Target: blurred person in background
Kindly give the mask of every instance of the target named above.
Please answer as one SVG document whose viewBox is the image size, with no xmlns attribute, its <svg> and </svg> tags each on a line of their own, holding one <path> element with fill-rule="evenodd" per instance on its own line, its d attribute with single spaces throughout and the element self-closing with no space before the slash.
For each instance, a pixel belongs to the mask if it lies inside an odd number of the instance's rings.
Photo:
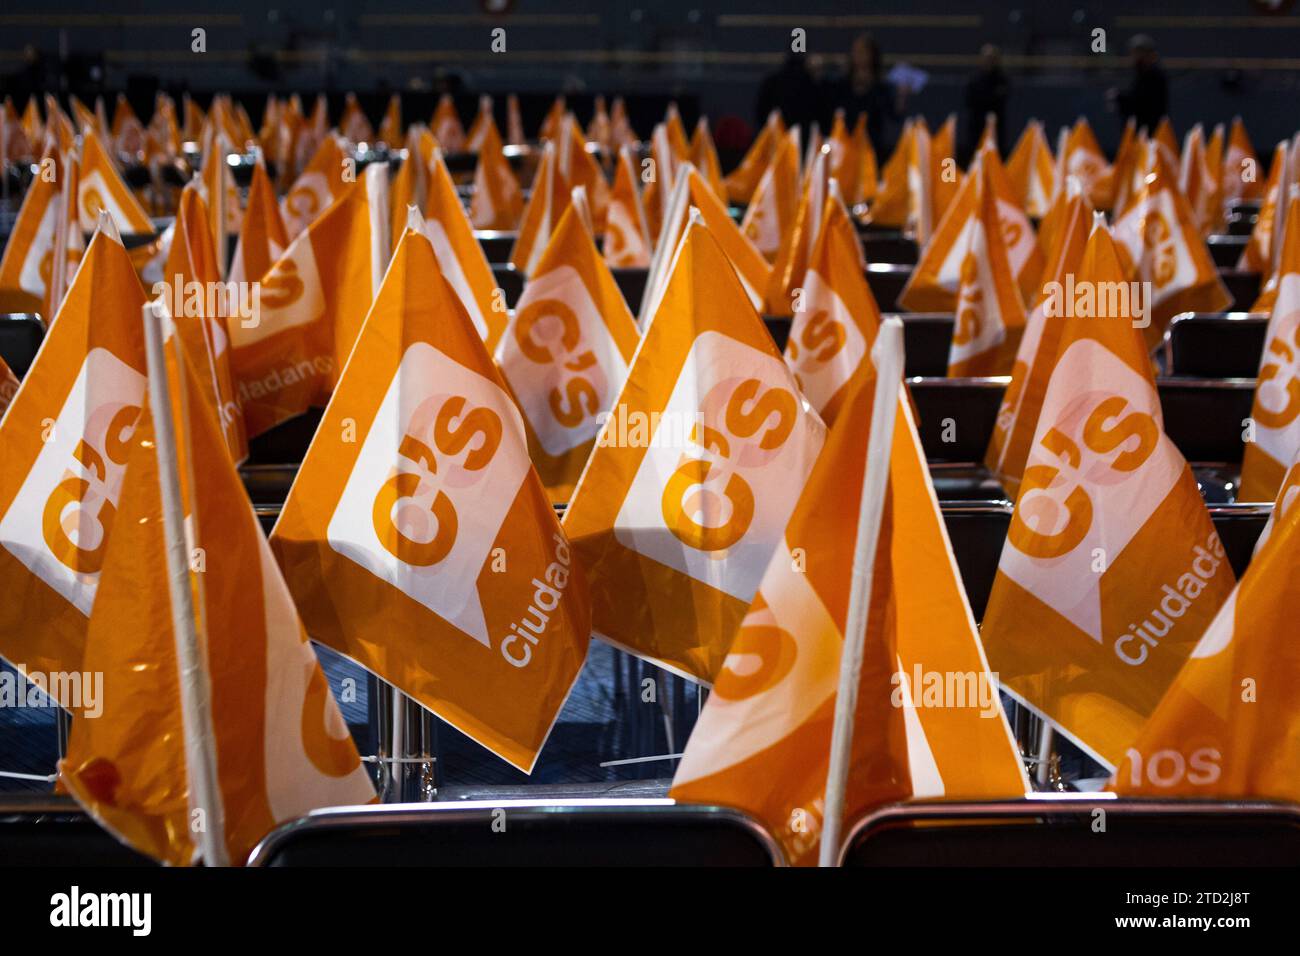
<svg viewBox="0 0 1300 956">
<path fill-rule="evenodd" d="M 905 107 L 906 91 L 898 88 L 883 76 L 881 52 L 873 36 L 867 32 L 856 36 L 850 49 L 847 72 L 833 91 L 834 106 L 845 110 L 846 121 L 851 127 L 859 112 L 866 112 L 868 117 L 868 134 L 878 155 L 887 156 L 893 149 L 901 115 Z"/>
<path fill-rule="evenodd" d="M 1159 62 L 1159 56 L 1152 38 L 1144 34 L 1138 34 L 1129 41 L 1130 58 L 1134 71 L 1131 85 L 1123 91 L 1113 89 L 1108 92 L 1108 97 L 1117 108 L 1122 121 L 1126 122 L 1130 117 L 1134 118 L 1138 127 L 1153 133 L 1161 118 L 1168 114 L 1169 94 L 1167 77 Z"/>
<path fill-rule="evenodd" d="M 966 122 L 960 161 L 963 166 L 967 164 L 978 146 L 988 115 L 993 114 L 996 123 L 997 145 L 1000 155 L 1005 157 L 1007 150 L 1006 105 L 1010 92 L 1010 82 L 1002 66 L 1000 49 L 992 44 L 985 44 L 980 51 L 980 66 L 967 82 L 965 92 Z"/>
<path fill-rule="evenodd" d="M 756 104 L 755 121 L 757 127 L 761 128 L 772 109 L 779 109 L 787 125 L 800 125 L 806 133 L 812 122 L 818 120 L 822 112 L 821 105 L 823 90 L 812 72 L 806 54 L 791 52 L 778 70 L 764 78 L 760 85 Z"/>
</svg>

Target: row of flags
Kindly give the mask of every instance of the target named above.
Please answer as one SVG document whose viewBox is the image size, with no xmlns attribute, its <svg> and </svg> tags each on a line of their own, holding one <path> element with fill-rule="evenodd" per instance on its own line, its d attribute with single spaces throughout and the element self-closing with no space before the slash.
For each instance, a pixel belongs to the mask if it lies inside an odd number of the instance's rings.
<svg viewBox="0 0 1300 956">
<path fill-rule="evenodd" d="M 651 202 L 626 149 L 604 212 L 648 253 L 646 302 L 632 315 L 597 244 L 597 206 L 581 130 L 561 115 L 545 145 L 517 250 L 529 279 L 515 313 L 505 310 L 433 131 L 413 130 L 407 162 L 391 183 L 382 164 L 345 179 L 341 140 L 322 139 L 320 210 L 294 232 L 269 180 L 258 162 L 233 267 L 263 278 L 257 322 L 171 297 L 170 343 L 190 547 L 229 578 L 192 568 L 196 629 L 254 610 L 221 594 L 263 594 L 263 641 L 206 652 L 228 858 L 238 863 L 268 826 L 310 806 L 366 798 L 320 674 L 294 648 L 304 633 L 351 656 L 522 770 L 532 767 L 582 664 L 591 634 L 714 688 L 673 786 L 677 796 L 743 807 L 764 819 L 794 860 L 815 860 L 827 746 L 871 408 L 871 346 L 881 318 L 868 286 L 846 179 L 868 165 L 856 131 L 838 162 L 831 142 L 802 157 L 797 132 L 768 123 L 773 155 L 754 186 L 787 180 L 795 225 L 768 256 L 729 215 L 705 151 L 675 146 L 671 112 L 651 140 L 658 193 Z M 1002 710 L 928 703 L 928 674 L 968 674 L 974 688 L 1002 684 L 1113 769 L 1135 761 L 1149 728 L 1193 719 L 1174 698 L 1228 605 L 1267 616 L 1274 595 L 1237 585 L 1187 465 L 1164 433 L 1137 302 L 1107 317 L 1051 314 L 1041 286 L 1028 303 L 1010 253 L 1032 225 L 996 152 L 988 143 L 947 196 L 917 268 L 938 295 L 957 260 L 953 306 L 969 375 L 988 362 L 1015 369 L 988 460 L 1017 500 L 988 612 L 977 630 L 959 578 L 904 390 L 894 428 L 848 807 L 910 796 L 1012 796 L 1027 786 Z M 175 816 L 195 795 L 183 785 L 186 733 L 168 735 L 151 778 L 140 728 L 178 717 L 155 493 L 159 482 L 140 314 L 147 297 L 105 208 L 37 357 L 0 424 L 0 578 L 16 600 L 0 618 L 0 653 L 29 671 L 80 670 L 93 660 L 125 682 L 173 680 L 143 707 L 135 691 L 97 727 L 79 720 L 64 772 L 70 789 L 115 832 L 162 859 L 190 861 L 196 841 Z M 1187 200 L 1158 151 L 1127 212 L 1099 220 L 1079 176 L 1052 192 L 1038 274 L 1101 286 L 1167 272 L 1171 242 L 1175 277 L 1200 238 L 1183 230 Z M 327 409 L 266 549 L 235 471 L 249 439 L 317 404 Z M 165 253 L 165 275 L 216 285 L 228 174 L 218 160 L 184 190 Z M 1286 712 L 1252 732 L 1225 718 L 1216 745 L 1228 779 L 1248 780 L 1252 737 L 1288 727 Z M 265 656 L 266 717 L 233 713 L 227 670 Z M 281 801 L 279 776 L 250 777 L 250 758 L 303 751 L 320 773 Z M 1258 401 L 1269 407 L 1291 342 L 1272 327 Z M 950 148 L 915 120 L 905 156 L 923 170 Z M 784 355 L 762 325 L 774 295 L 794 316 Z M 1278 307 L 1294 310 L 1296 251 L 1279 257 Z M 1285 516 L 1271 528 L 1265 555 L 1296 539 Z M 302 698 L 314 719 L 277 709 Z M 909 177 L 932 206 L 933 181 Z M 1282 629 L 1252 630 L 1256 645 Z"/>
</svg>

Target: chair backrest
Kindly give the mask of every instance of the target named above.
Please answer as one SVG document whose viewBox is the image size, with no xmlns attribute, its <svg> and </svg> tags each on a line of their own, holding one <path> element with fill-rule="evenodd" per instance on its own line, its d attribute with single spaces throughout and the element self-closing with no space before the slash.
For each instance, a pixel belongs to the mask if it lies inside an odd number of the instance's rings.
<svg viewBox="0 0 1300 956">
<path fill-rule="evenodd" d="M 665 865 L 771 866 L 784 864 L 779 847 L 759 824 L 737 811 L 717 807 L 681 805 L 666 799 L 588 799 L 580 800 L 517 800 L 378 805 L 321 810 L 275 830 L 255 850 L 249 864 L 274 867 L 324 865 L 373 866 L 632 866 Z"/>
<path fill-rule="evenodd" d="M 1258 371 L 1265 341 L 1269 316 L 1242 312 L 1226 313 L 1184 313 L 1174 317 L 1167 332 L 1167 368 L 1169 376 L 1209 378 L 1254 378 Z"/>
<path fill-rule="evenodd" d="M 1080 794 L 1054 800 L 1057 795 L 1040 795 L 1035 799 L 972 803 L 921 803 L 889 806 L 860 819 L 850 830 L 840 862 L 847 866 L 1204 866 L 1208 860 L 1217 866 L 1300 865 L 1300 806 L 1270 802 L 1117 800 L 1102 794 Z"/>
<path fill-rule="evenodd" d="M 31 866 L 153 866 L 154 862 L 121 843 L 89 817 L 71 798 L 42 794 L 0 794 L 0 866 L 14 867 Z"/>
<path fill-rule="evenodd" d="M 0 356 L 20 380 L 25 375 L 34 360 L 44 336 L 45 325 L 39 316 L 29 313 L 0 314 Z"/>
<path fill-rule="evenodd" d="M 866 270 L 867 281 L 878 306 L 882 313 L 898 312 L 898 298 L 910 278 L 912 271 L 912 265 L 869 261 Z"/>
</svg>

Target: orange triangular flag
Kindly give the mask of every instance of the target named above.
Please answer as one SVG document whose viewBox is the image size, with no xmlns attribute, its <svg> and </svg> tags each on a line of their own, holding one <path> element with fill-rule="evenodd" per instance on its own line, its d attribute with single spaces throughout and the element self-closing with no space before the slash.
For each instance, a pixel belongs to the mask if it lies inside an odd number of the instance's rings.
<svg viewBox="0 0 1300 956">
<path fill-rule="evenodd" d="M 552 230 L 567 207 L 570 195 L 570 186 L 561 173 L 555 142 L 546 141 L 534 179 L 532 191 L 525 209 L 518 236 L 511 252 L 510 263 L 527 277 L 536 265 L 548 241 Z"/>
<path fill-rule="evenodd" d="M 592 118 L 589 123 L 586 132 L 586 141 L 598 143 L 604 151 L 613 151 L 612 132 L 612 125 L 606 108 L 605 97 L 597 95 L 595 99 Z"/>
<path fill-rule="evenodd" d="M 1058 162 L 1063 162 L 1063 175 L 1076 177 L 1083 186 L 1084 193 L 1095 208 L 1110 208 L 1114 200 L 1114 172 L 1106 160 L 1087 120 L 1081 116 L 1070 131 L 1062 152 L 1058 156 Z M 1058 189 L 1063 188 L 1063 182 L 1058 174 Z"/>
<path fill-rule="evenodd" d="M 875 225 L 893 228 L 903 228 L 906 223 L 909 209 L 909 182 L 908 167 L 916 125 L 914 120 L 908 119 L 905 123 L 896 147 L 882 170 L 880 187 L 870 210 L 870 221 Z"/>
<path fill-rule="evenodd" d="M 564 213 L 520 299 L 494 357 L 522 412 L 527 430 L 530 457 L 553 502 L 566 503 L 595 444 L 596 435 L 622 385 L 640 337 L 636 325 L 575 204 Z"/>
<path fill-rule="evenodd" d="M 466 135 L 466 143 L 465 148 L 467 152 L 478 153 L 481 147 L 489 126 L 495 129 L 496 124 L 493 113 L 493 101 L 491 96 L 485 94 L 479 96 L 477 112 Z"/>
<path fill-rule="evenodd" d="M 563 522 L 591 586 L 593 631 L 612 643 L 687 676 L 706 681 L 714 680 L 822 445 L 825 429 L 815 412 L 808 408 L 722 249 L 699 216 L 693 215 L 682 236 L 666 289 L 570 503 Z"/>
<path fill-rule="evenodd" d="M 321 142 L 307 166 L 293 183 L 281 205 L 283 220 L 290 238 L 295 238 L 332 204 L 349 184 L 343 173 L 347 172 L 345 152 L 338 139 L 328 134 Z"/>
<path fill-rule="evenodd" d="M 80 160 L 78 204 L 82 231 L 91 233 L 96 227 L 101 209 L 108 211 L 121 231 L 133 235 L 152 235 L 155 231 L 151 221 L 123 179 L 105 151 L 99 136 L 92 129 L 85 132 Z"/>
<path fill-rule="evenodd" d="M 1285 227 L 1285 238 L 1264 349 L 1262 354 L 1250 420 L 1250 434 L 1245 444 L 1241 486 L 1237 496 L 1240 501 L 1269 501 L 1277 494 L 1287 468 L 1300 454 L 1300 286 L 1300 196 L 1292 192 Z"/>
<path fill-rule="evenodd" d="M 1108 768 L 1116 766 L 1234 585 L 1233 573 L 1190 468 L 1163 429 L 1161 407 L 1136 309 L 1103 291 L 1128 287 L 1116 244 L 1103 225 L 1094 226 L 1075 284 L 1085 293 L 1074 301 L 1061 334 L 1060 355 L 1047 388 L 1012 519 L 981 630 L 991 663 L 1009 693 L 1038 711 Z"/>
<path fill-rule="evenodd" d="M 321 425 L 322 436 L 355 425 L 357 443 L 313 442 L 270 540 L 311 636 L 352 657 L 521 770 L 530 771 L 586 656 L 590 625 L 583 578 L 527 453 L 523 421 L 475 328 L 448 283 L 442 281 L 433 246 L 421 232 L 408 227 Z"/>
<path fill-rule="evenodd" d="M 374 129 L 357 100 L 354 93 L 349 92 L 346 96 L 343 112 L 338 123 L 338 130 L 343 137 L 353 143 L 368 143 L 374 139 Z"/>
<path fill-rule="evenodd" d="M 881 321 L 879 309 L 864 276 L 862 250 L 855 227 L 841 197 L 833 190 L 825 202 L 819 234 L 805 277 L 803 309 L 794 315 L 784 355 L 805 397 L 828 426 L 833 426 L 853 379 L 867 359 Z"/>
<path fill-rule="evenodd" d="M 403 128 L 401 106 L 401 98 L 399 94 L 394 93 L 390 97 L 377 133 L 377 138 L 380 142 L 390 145 L 395 149 L 403 140 L 402 132 Z"/>
<path fill-rule="evenodd" d="M 716 150 L 710 131 L 707 117 L 701 116 L 697 122 L 689 146 L 689 154 L 691 163 L 703 177 L 720 201 L 727 204 L 728 196 Z"/>
<path fill-rule="evenodd" d="M 450 94 L 442 94 L 429 124 L 431 130 L 438 144 L 445 153 L 462 152 L 465 148 L 465 132 L 455 106 L 454 100 Z"/>
<path fill-rule="evenodd" d="M 1233 301 L 1218 275 L 1217 270 L 1171 169 L 1157 148 L 1153 170 L 1125 213 L 1115 221 L 1114 234 L 1136 266 L 1138 280 L 1149 284 L 1144 291 L 1147 326 L 1144 331 L 1148 347 L 1155 348 L 1174 314 L 1189 311 L 1219 312 Z"/>
<path fill-rule="evenodd" d="M 1008 159 L 1006 166 L 1006 173 L 1016 199 L 1028 216 L 1040 220 L 1047 213 L 1056 190 L 1055 181 L 1055 163 L 1045 136 L 1042 123 L 1035 119 L 1027 124 Z"/>
<path fill-rule="evenodd" d="M 1186 135 L 1180 162 L 1178 186 L 1186 199 L 1192 216 L 1202 235 L 1208 235 L 1212 230 L 1221 207 L 1218 191 L 1218 178 L 1211 169 L 1207 156 L 1207 147 L 1202 126 L 1198 123 Z"/>
<path fill-rule="evenodd" d="M 730 201 L 748 204 L 766 170 L 786 136 L 786 129 L 778 110 L 773 110 L 739 164 L 724 180 Z"/>
<path fill-rule="evenodd" d="M 542 123 L 538 133 L 537 139 L 541 141 L 558 139 L 566 112 L 566 105 L 565 98 L 561 95 L 555 98 Z"/>
<path fill-rule="evenodd" d="M 1267 182 L 1264 188 L 1262 205 L 1249 239 L 1237 266 L 1239 270 L 1267 275 L 1271 273 L 1279 245 L 1275 248 L 1275 242 L 1280 244 L 1280 232 L 1274 228 L 1280 218 L 1280 206 L 1288 200 L 1290 183 L 1286 182 L 1286 171 L 1290 157 L 1288 140 L 1282 140 L 1275 146 Z"/>
<path fill-rule="evenodd" d="M 20 385 L 19 380 L 2 358 L 0 358 L 0 418 L 2 418 L 17 392 Z"/>
<path fill-rule="evenodd" d="M 469 215 L 474 228 L 486 230 L 511 231 L 519 227 L 524 207 L 522 191 L 506 157 L 497 128 L 489 115 L 481 134 L 477 148 L 478 156 Z"/>
<path fill-rule="evenodd" d="M 786 134 L 752 195 L 741 224 L 742 231 L 769 262 L 774 262 L 782 248 L 783 237 L 792 234 L 800 205 L 798 129 Z"/>
<path fill-rule="evenodd" d="M 61 223 L 65 235 L 81 240 L 75 200 L 70 205 L 66 197 L 75 195 L 76 189 L 62 180 L 77 173 L 69 157 L 59 160 L 52 142 L 42 159 L 39 169 L 27 189 L 0 261 L 0 307 L 9 312 L 36 312 L 48 320 L 53 316 L 57 303 L 50 304 L 60 278 L 54 271 Z M 73 247 L 66 258 L 70 266 L 75 267 L 79 251 Z M 66 289 L 68 276 L 62 276 L 62 288 Z"/>
<path fill-rule="evenodd" d="M 137 850 L 172 866 L 194 864 L 203 842 L 192 823 L 199 810 L 221 858 L 204 862 L 243 864 L 256 844 L 273 829 L 319 807 L 374 801 L 374 790 L 270 552 L 246 494 L 188 363 L 169 348 L 172 433 L 180 465 L 186 552 L 214 556 L 190 572 L 191 605 L 183 615 L 200 639 L 200 672 L 180 668 L 169 585 L 160 479 L 159 433 L 167 426 L 145 411 L 121 449 L 127 464 L 120 489 L 120 522 L 108 552 L 90 622 L 83 667 L 103 676 L 103 712 L 77 721 L 60 768 L 60 781 L 96 821 Z M 214 786 L 206 794 L 193 782 L 200 778 L 190 761 L 210 755 Z M 183 683 L 199 684 L 203 693 L 186 699 Z M 199 737 L 197 727 L 211 729 L 212 737 Z"/>
<path fill-rule="evenodd" d="M 259 151 L 254 165 L 242 226 L 229 273 L 229 280 L 233 283 L 259 280 L 282 254 L 289 244 L 288 233 L 275 200 L 274 189 Z"/>
<path fill-rule="evenodd" d="M 1291 487 L 1290 503 L 1279 497 L 1266 544 L 1256 551 L 1245 575 L 1202 636 L 1136 739 L 1131 743 L 1107 788 L 1125 796 L 1296 801 L 1300 796 L 1300 768 L 1295 743 L 1300 733 L 1300 715 L 1291 689 L 1300 681 L 1300 653 L 1294 640 L 1294 611 L 1300 596 L 1300 577 L 1294 572 L 1300 560 L 1300 510 L 1294 506 L 1296 488 L 1300 486 L 1300 469 L 1291 469 L 1298 483 Z"/>
<path fill-rule="evenodd" d="M 203 383 L 202 393 L 220 425 L 232 460 L 237 464 L 246 459 L 248 451 L 242 415 L 234 396 L 226 322 L 252 319 L 255 304 L 241 286 L 222 284 L 208 224 L 209 211 L 195 182 L 183 188 L 161 282 L 150 289 L 152 295 L 161 296 L 164 309 L 174 320 L 182 347 Z"/>
<path fill-rule="evenodd" d="M 426 236 L 433 246 L 440 270 L 457 295 L 476 329 L 490 351 L 495 349 L 507 322 L 507 310 L 503 292 L 498 288 L 482 247 L 476 238 L 440 151 L 435 148 L 429 166 L 429 184 L 427 202 L 424 212 Z"/>
<path fill-rule="evenodd" d="M 1221 181 L 1223 199 L 1225 203 L 1241 200 L 1259 199 L 1264 196 L 1264 181 L 1260 174 L 1259 164 L 1254 148 L 1239 115 L 1232 120 L 1224 159 Z"/>
<path fill-rule="evenodd" d="M 0 655 L 21 670 L 39 672 L 81 672 L 88 619 L 115 520 L 130 433 L 141 408 L 145 387 L 145 364 L 140 315 L 145 296 L 110 217 L 105 212 L 64 301 L 0 426 L 0 584 L 8 598 L 0 604 Z"/>
<path fill-rule="evenodd" d="M 967 603 L 907 401 L 899 399 L 880 534 L 871 582 L 859 583 L 852 567 L 864 470 L 882 463 L 866 462 L 875 375 L 866 362 L 851 382 L 847 401 L 808 480 L 689 741 L 669 794 L 675 799 L 733 806 L 756 815 L 779 841 L 790 863 L 810 866 L 818 859 L 829 748 L 850 590 L 865 586 L 870 603 L 845 809 L 845 820 L 854 820 L 874 806 L 908 798 L 987 799 L 1021 797 L 1029 787 Z M 961 674 L 971 692 L 948 701 L 924 690 L 938 674 Z"/>
<path fill-rule="evenodd" d="M 583 187 L 587 195 L 596 232 L 603 234 L 609 199 L 609 186 L 594 156 L 587 151 L 585 137 L 575 118 L 569 113 L 561 129 L 556 155 L 560 175 L 568 188 Z"/>
<path fill-rule="evenodd" d="M 668 215 L 671 196 L 679 175 L 680 167 L 689 161 L 686 155 L 677 153 L 673 146 L 666 125 L 660 124 L 654 128 L 651 139 L 651 174 L 644 191 L 643 203 L 651 238 L 657 243 Z"/>
<path fill-rule="evenodd" d="M 611 268 L 646 268 L 650 263 L 651 243 L 640 196 L 630 147 L 625 145 L 619 148 L 614 183 L 607 216 L 604 243 L 604 259 Z"/>
<path fill-rule="evenodd" d="M 378 164 L 366 168 L 364 175 L 287 247 L 284 253 L 261 279 L 259 307 L 255 318 L 229 323 L 232 372 L 249 437 L 254 437 L 315 405 L 324 405 L 348 357 L 386 263 L 388 250 L 386 166 Z"/>
<path fill-rule="evenodd" d="M 806 173 L 792 226 L 784 235 L 766 288 L 765 299 L 767 313 L 778 316 L 793 315 L 798 304 L 795 300 L 798 289 L 803 287 L 805 273 L 819 235 L 822 216 L 829 188 L 829 152 L 819 150 Z"/>
<path fill-rule="evenodd" d="M 519 103 L 517 95 L 511 93 L 507 98 L 507 120 L 506 141 L 512 145 L 522 145 L 526 140 L 521 117 Z"/>
<path fill-rule="evenodd" d="M 1027 317 L 1024 330 L 985 458 L 985 464 L 1000 481 L 1012 499 L 1016 498 L 1048 384 L 1060 352 L 1061 334 L 1067 309 L 1063 303 L 1076 299 L 1074 278 L 1082 261 L 1093 218 L 1093 210 L 1082 194 L 1077 180 L 1071 180 L 1075 187 L 1067 199 L 1062 223 L 1044 275 L 1044 282 Z"/>
</svg>

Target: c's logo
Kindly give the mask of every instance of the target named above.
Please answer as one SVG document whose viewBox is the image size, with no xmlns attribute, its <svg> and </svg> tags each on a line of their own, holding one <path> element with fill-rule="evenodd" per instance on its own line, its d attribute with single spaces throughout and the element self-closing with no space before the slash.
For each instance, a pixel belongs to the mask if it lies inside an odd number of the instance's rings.
<svg viewBox="0 0 1300 956">
<path fill-rule="evenodd" d="M 1160 212 L 1153 209 L 1149 213 L 1144 226 L 1143 242 L 1146 248 L 1153 250 L 1153 263 L 1152 280 L 1157 288 L 1162 288 L 1174 278 L 1177 270 L 1176 253 L 1173 233 L 1168 222 Z"/>
<path fill-rule="evenodd" d="M 1134 411 L 1124 414 L 1129 402 L 1120 396 L 1109 396 L 1095 403 L 1079 428 L 1080 411 L 1048 430 L 1039 441 L 1042 451 L 1036 451 L 1024 473 L 1019 500 L 1012 518 L 1008 536 L 1013 546 L 1031 558 L 1056 559 L 1074 550 L 1087 535 L 1093 522 L 1093 501 L 1085 486 L 1106 484 L 1143 466 L 1157 447 L 1160 429 L 1150 414 Z"/>
<path fill-rule="evenodd" d="M 606 384 L 605 377 L 591 349 L 582 349 L 582 330 L 577 316 L 569 305 L 557 298 L 533 300 L 520 313 L 515 328 L 516 343 L 525 357 L 535 364 L 546 366 L 553 365 L 559 381 L 547 394 L 547 404 L 555 420 L 567 428 L 574 428 L 601 411 L 601 392 Z"/>
<path fill-rule="evenodd" d="M 978 264 L 973 253 L 968 253 L 963 260 L 960 279 L 961 292 L 956 307 L 956 318 L 952 340 L 953 345 L 959 347 L 968 345 L 978 340 L 983 329 L 984 315 L 983 293 L 977 283 Z"/>
<path fill-rule="evenodd" d="M 1291 342 L 1287 341 L 1285 332 L 1273 338 L 1268 344 L 1265 354 L 1265 361 L 1259 370 L 1256 407 L 1253 415 L 1259 425 L 1268 429 L 1283 429 L 1292 424 L 1300 414 L 1300 363 L 1297 359 L 1300 354 L 1300 321 L 1296 321 L 1291 330 Z M 1280 393 L 1285 402 L 1278 408 L 1271 408 L 1266 403 L 1269 398 Z"/>
<path fill-rule="evenodd" d="M 130 436 L 141 410 L 139 406 L 123 405 L 114 410 L 104 433 L 102 450 L 96 448 L 84 437 L 72 453 L 83 474 L 67 476 L 56 485 L 46 501 L 42 514 L 42 533 L 49 551 L 65 566 L 77 573 L 95 574 L 101 570 L 109 534 L 116 513 L 114 501 L 109 497 L 110 471 L 119 471 L 125 467 Z M 91 416 L 91 423 L 99 413 Z"/>
<path fill-rule="evenodd" d="M 98 188 L 91 186 L 84 186 L 81 192 L 83 213 L 85 217 L 96 221 L 101 210 L 105 208 L 103 197 Z"/>
<path fill-rule="evenodd" d="M 455 544 L 459 526 L 456 510 L 442 484 L 463 483 L 464 473 L 480 472 L 490 463 L 500 445 L 503 433 L 502 421 L 494 410 L 481 406 L 469 408 L 466 399 L 456 396 L 447 399 L 439 406 L 431 431 L 432 447 L 415 434 L 405 434 L 398 448 L 402 468 L 381 485 L 372 505 L 372 517 L 375 533 L 382 546 L 401 562 L 416 567 L 429 567 L 445 559 Z M 464 451 L 463 461 L 454 461 Z M 440 458 L 445 472 L 439 471 Z"/>
<path fill-rule="evenodd" d="M 690 454 L 683 454 L 664 488 L 661 499 L 662 514 L 669 531 L 683 543 L 700 551 L 722 551 L 742 540 L 753 519 L 756 505 L 751 484 L 735 470 L 739 464 L 759 464 L 782 447 L 795 427 L 799 406 L 793 393 L 783 387 L 765 387 L 758 378 L 746 378 L 732 389 L 719 410 L 716 392 L 705 400 L 703 420 L 693 427 L 689 439 L 696 447 Z"/>
<path fill-rule="evenodd" d="M 296 259 L 290 258 L 281 262 L 278 267 L 272 270 L 263 283 L 261 293 L 261 302 L 264 307 L 278 309 L 290 306 L 301 298 L 305 289 L 305 285 L 299 275 Z"/>
</svg>

